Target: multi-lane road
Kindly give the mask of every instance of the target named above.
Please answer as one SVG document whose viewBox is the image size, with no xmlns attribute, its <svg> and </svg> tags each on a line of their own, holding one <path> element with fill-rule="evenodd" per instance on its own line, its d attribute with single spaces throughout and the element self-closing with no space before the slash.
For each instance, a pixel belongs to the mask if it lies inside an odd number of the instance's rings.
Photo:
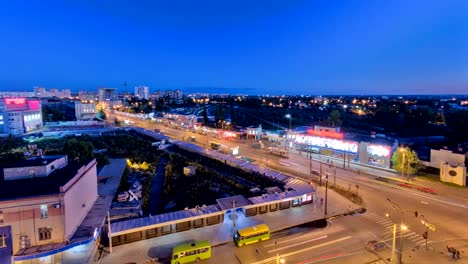
<svg viewBox="0 0 468 264">
<path fill-rule="evenodd" d="M 275 263 L 277 253 L 290 263 L 312 263 L 316 262 L 337 263 L 347 262 L 360 263 L 368 262 L 376 258 L 376 252 L 371 252 L 364 248 L 365 242 L 372 239 L 384 241 L 390 248 L 393 239 L 392 226 L 403 222 L 408 229 L 403 232 L 403 250 L 405 260 L 411 262 L 411 257 L 417 255 L 418 251 L 425 250 L 426 241 L 421 235 L 428 229 L 420 221 L 430 222 L 435 227 L 435 231 L 429 231 L 428 248 L 437 249 L 468 239 L 468 228 L 465 224 L 468 214 L 468 195 L 465 189 L 457 189 L 439 184 L 432 186 L 438 194 L 436 195 L 398 186 L 394 181 L 379 177 L 384 176 L 396 177 L 391 172 L 352 165 L 353 170 L 343 168 L 343 161 L 337 160 L 336 184 L 354 189 L 359 186 L 358 190 L 365 202 L 367 210 L 364 214 L 334 219 L 332 226 L 319 231 L 315 229 L 295 229 L 286 234 L 275 234 L 271 240 L 252 246 L 236 249 L 230 244 L 221 246 L 220 250 L 215 249 L 210 264 L 231 255 L 241 263 Z M 309 179 L 310 159 L 297 153 L 290 153 L 289 158 L 284 158 L 270 154 L 264 149 L 253 148 L 250 142 L 233 141 L 214 138 L 210 135 L 202 135 L 140 120 L 119 116 L 120 119 L 132 119 L 135 126 L 149 129 L 158 128 L 166 135 L 177 140 L 186 140 L 192 137 L 196 139 L 193 143 L 205 146 L 210 141 L 216 141 L 223 144 L 225 148 L 239 147 L 239 154 L 262 166 L 267 166 L 300 178 Z M 323 158 L 322 169 L 324 173 L 329 172 L 329 184 L 334 184 L 333 169 L 327 164 L 326 159 L 317 155 L 313 157 L 312 168 L 318 171 Z M 387 257 L 391 256 L 388 248 L 378 254 Z M 397 204 L 402 210 L 395 209 L 393 204 Z M 317 192 L 323 192 L 323 188 L 319 188 Z M 224 246 L 231 250 L 223 250 Z M 360 173 L 355 172 L 360 168 Z M 418 211 L 418 217 L 414 214 Z M 257 255 L 255 248 L 259 251 Z"/>
</svg>

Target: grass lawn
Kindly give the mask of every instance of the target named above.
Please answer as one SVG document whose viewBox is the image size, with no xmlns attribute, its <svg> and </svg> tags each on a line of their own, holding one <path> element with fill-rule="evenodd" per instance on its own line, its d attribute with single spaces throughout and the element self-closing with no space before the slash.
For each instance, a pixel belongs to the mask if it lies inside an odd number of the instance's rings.
<svg viewBox="0 0 468 264">
<path fill-rule="evenodd" d="M 448 186 L 459 188 L 467 188 L 467 186 L 462 186 L 452 183 L 448 182 L 444 182 L 440 181 L 440 176 L 435 174 L 423 173 L 422 174 L 417 176 L 419 178 L 421 178 L 430 181 L 434 182 L 438 182 L 444 184 Z"/>
</svg>

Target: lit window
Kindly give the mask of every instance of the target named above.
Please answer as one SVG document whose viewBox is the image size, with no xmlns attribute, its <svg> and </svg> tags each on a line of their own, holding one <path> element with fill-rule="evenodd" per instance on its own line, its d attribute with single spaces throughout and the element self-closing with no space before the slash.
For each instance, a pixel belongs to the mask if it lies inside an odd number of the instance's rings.
<svg viewBox="0 0 468 264">
<path fill-rule="evenodd" d="M 3 248 L 7 246 L 6 241 L 7 236 L 4 234 L 0 234 L 0 248 Z"/>
<path fill-rule="evenodd" d="M 48 216 L 48 209 L 47 205 L 40 205 L 40 215 L 41 219 L 49 217 Z"/>
<path fill-rule="evenodd" d="M 39 239 L 40 241 L 45 240 L 50 240 L 51 238 L 51 228 L 39 228 Z"/>
</svg>

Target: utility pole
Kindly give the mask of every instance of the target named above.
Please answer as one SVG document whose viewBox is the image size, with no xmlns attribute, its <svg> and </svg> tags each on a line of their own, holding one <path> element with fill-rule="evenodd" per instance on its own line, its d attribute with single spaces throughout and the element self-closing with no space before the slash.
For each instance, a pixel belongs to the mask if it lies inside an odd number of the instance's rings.
<svg viewBox="0 0 468 264">
<path fill-rule="evenodd" d="M 112 253 L 112 237 L 111 232 L 110 217 L 110 213 L 108 209 L 107 216 L 108 232 L 109 248 L 109 253 Z"/>
<path fill-rule="evenodd" d="M 327 199 L 328 183 L 328 175 L 327 173 L 326 179 L 326 183 L 325 198 L 325 209 L 324 213 L 326 217 L 327 214 Z"/>
<path fill-rule="evenodd" d="M 406 230 L 407 227 L 403 224 L 404 220 L 404 212 L 400 206 L 388 198 L 387 197 L 387 201 L 391 203 L 392 207 L 398 210 L 400 214 L 400 230 L 399 249 L 399 259 L 398 263 L 401 264 L 403 263 L 403 231 Z"/>
<path fill-rule="evenodd" d="M 346 167 L 346 154 L 348 153 L 344 152 L 343 153 L 343 169 L 347 168 Z"/>
<path fill-rule="evenodd" d="M 394 263 L 396 262 L 396 255 L 395 257 L 396 250 L 395 252 L 396 246 L 396 235 L 397 225 L 395 224 L 393 224 L 393 234 L 392 249 L 391 258 L 391 262 Z"/>
<path fill-rule="evenodd" d="M 309 155 L 309 168 L 310 180 L 312 180 L 312 153 L 310 150 Z"/>
<path fill-rule="evenodd" d="M 234 201 L 236 200 L 232 201 L 233 205 L 232 213 L 233 225 L 233 232 L 235 232 L 236 226 L 236 210 L 235 212 L 236 205 L 235 207 L 236 201 Z"/>
<path fill-rule="evenodd" d="M 322 186 L 322 164 L 320 161 L 320 186 Z"/>
<path fill-rule="evenodd" d="M 334 169 L 334 187 L 336 187 L 336 165 L 335 161 L 333 161 Z"/>
</svg>

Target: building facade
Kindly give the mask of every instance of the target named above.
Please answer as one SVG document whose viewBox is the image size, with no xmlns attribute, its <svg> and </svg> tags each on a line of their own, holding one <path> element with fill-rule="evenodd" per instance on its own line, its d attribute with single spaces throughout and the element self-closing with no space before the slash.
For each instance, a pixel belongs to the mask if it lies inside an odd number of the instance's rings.
<svg viewBox="0 0 468 264">
<path fill-rule="evenodd" d="M 99 102 L 114 101 L 118 99 L 118 94 L 117 96 L 116 88 L 104 88 L 100 87 L 98 90 L 98 98 Z"/>
<path fill-rule="evenodd" d="M 4 98 L 0 100 L 0 134 L 4 134 L 21 135 L 25 133 L 33 132 L 42 129 L 42 111 L 41 102 L 37 100 L 31 100 L 24 98 Z"/>
<path fill-rule="evenodd" d="M 97 113 L 96 109 L 96 105 L 92 103 L 84 103 L 80 101 L 76 101 L 74 102 L 75 114 L 76 120 L 91 120 L 96 117 Z"/>
<path fill-rule="evenodd" d="M 40 255 L 52 251 L 64 248 L 93 205 L 97 198 L 97 182 L 96 161 L 92 160 L 86 164 L 68 163 L 68 159 L 63 156 L 39 157 L 24 161 L 3 170 L 9 176 L 0 184 L 0 263 L 5 264 L 13 263 L 17 258 L 33 260 Z M 30 168 L 46 173 L 40 177 L 30 176 Z M 60 168 L 51 169 L 54 164 Z"/>
<path fill-rule="evenodd" d="M 139 98 L 140 99 L 146 99 L 146 101 L 149 97 L 149 87 L 147 86 L 137 86 L 134 88 L 134 92 L 135 96 Z"/>
</svg>

